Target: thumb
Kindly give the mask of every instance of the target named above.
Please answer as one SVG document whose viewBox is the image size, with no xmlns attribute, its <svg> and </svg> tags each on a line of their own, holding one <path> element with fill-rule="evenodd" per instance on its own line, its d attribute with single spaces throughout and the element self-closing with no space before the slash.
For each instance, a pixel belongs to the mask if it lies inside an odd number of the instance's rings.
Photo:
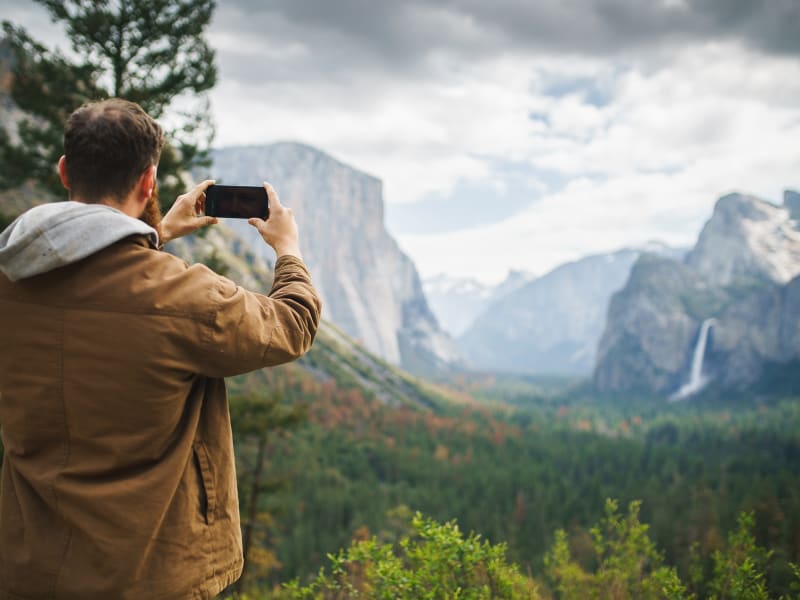
<svg viewBox="0 0 800 600">
<path fill-rule="evenodd" d="M 269 183 L 265 181 L 263 185 L 268 197 L 268 205 L 270 209 L 280 209 L 282 206 L 277 193 L 273 186 Z"/>
<path fill-rule="evenodd" d="M 261 232 L 265 222 L 264 220 L 256 218 L 250 218 L 249 220 L 248 218 L 248 223 L 254 227 L 260 232 Z"/>
<path fill-rule="evenodd" d="M 208 226 L 219 223 L 218 222 L 218 218 L 214 217 L 207 216 L 202 218 L 202 225 L 204 226 Z"/>
</svg>

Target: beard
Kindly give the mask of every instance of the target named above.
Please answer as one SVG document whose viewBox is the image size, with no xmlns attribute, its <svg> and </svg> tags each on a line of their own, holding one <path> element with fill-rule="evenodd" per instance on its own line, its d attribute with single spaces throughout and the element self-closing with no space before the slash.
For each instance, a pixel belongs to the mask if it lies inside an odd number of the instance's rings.
<svg viewBox="0 0 800 600">
<path fill-rule="evenodd" d="M 162 218 L 162 215 L 158 198 L 158 187 L 155 186 L 152 195 L 148 201 L 142 214 L 139 218 L 145 223 L 160 233 L 160 226 Z"/>
</svg>

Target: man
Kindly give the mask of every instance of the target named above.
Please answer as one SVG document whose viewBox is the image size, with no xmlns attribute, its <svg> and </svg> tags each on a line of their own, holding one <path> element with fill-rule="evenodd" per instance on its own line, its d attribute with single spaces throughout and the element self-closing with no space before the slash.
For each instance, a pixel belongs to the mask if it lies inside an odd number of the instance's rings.
<svg viewBox="0 0 800 600">
<path fill-rule="evenodd" d="M 238 578 L 243 565 L 230 419 L 223 378 L 298 358 L 310 348 L 320 319 L 320 303 L 299 253 L 297 228 L 290 209 L 282 207 L 275 191 L 265 183 L 270 203 L 269 220 L 250 220 L 278 255 L 270 296 L 249 292 L 200 265 L 190 265 L 158 249 L 161 244 L 216 221 L 195 214 L 203 209 L 207 180 L 177 200 L 157 230 L 156 169 L 163 141 L 161 128 L 136 104 L 113 98 L 81 107 L 68 118 L 58 170 L 71 201 L 43 205 L 29 210 L 0 235 L 0 422 L 5 450 L 0 491 L 0 598 L 160 599 L 211 598 Z"/>
</svg>

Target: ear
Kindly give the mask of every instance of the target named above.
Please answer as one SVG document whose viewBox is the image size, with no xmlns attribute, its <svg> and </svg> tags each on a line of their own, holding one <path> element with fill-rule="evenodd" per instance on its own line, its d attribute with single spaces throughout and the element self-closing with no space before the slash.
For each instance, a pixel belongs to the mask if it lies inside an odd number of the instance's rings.
<svg viewBox="0 0 800 600">
<path fill-rule="evenodd" d="M 157 166 L 150 166 L 145 170 L 140 178 L 138 186 L 139 194 L 140 198 L 146 201 L 152 197 L 157 181 Z"/>
<path fill-rule="evenodd" d="M 124 203 L 130 210 L 130 212 L 124 209 L 123 211 L 138 218 L 143 214 L 149 201 L 153 194 L 155 183 L 155 167 L 151 166 L 146 169 L 137 181 Z"/>
<path fill-rule="evenodd" d="M 70 190 L 70 187 L 67 175 L 66 166 L 66 158 L 63 154 L 58 161 L 58 173 L 62 184 L 65 189 Z"/>
</svg>

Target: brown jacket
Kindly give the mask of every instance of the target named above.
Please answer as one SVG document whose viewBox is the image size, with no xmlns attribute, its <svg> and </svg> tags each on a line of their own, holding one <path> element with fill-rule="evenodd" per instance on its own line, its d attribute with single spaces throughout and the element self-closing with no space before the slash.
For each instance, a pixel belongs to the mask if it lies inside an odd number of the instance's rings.
<svg viewBox="0 0 800 600">
<path fill-rule="evenodd" d="M 72 264 L 12 283 L 0 273 L 0 422 L 5 450 L 0 491 L 0 598 L 161 599 L 210 598 L 240 577 L 243 562 L 229 407 L 222 378 L 295 359 L 310 349 L 320 317 L 320 304 L 304 264 L 294 256 L 277 260 L 273 287 L 268 297 L 247 291 L 201 265 L 188 266 L 178 258 L 152 248 L 144 236 L 133 235 Z"/>
</svg>

